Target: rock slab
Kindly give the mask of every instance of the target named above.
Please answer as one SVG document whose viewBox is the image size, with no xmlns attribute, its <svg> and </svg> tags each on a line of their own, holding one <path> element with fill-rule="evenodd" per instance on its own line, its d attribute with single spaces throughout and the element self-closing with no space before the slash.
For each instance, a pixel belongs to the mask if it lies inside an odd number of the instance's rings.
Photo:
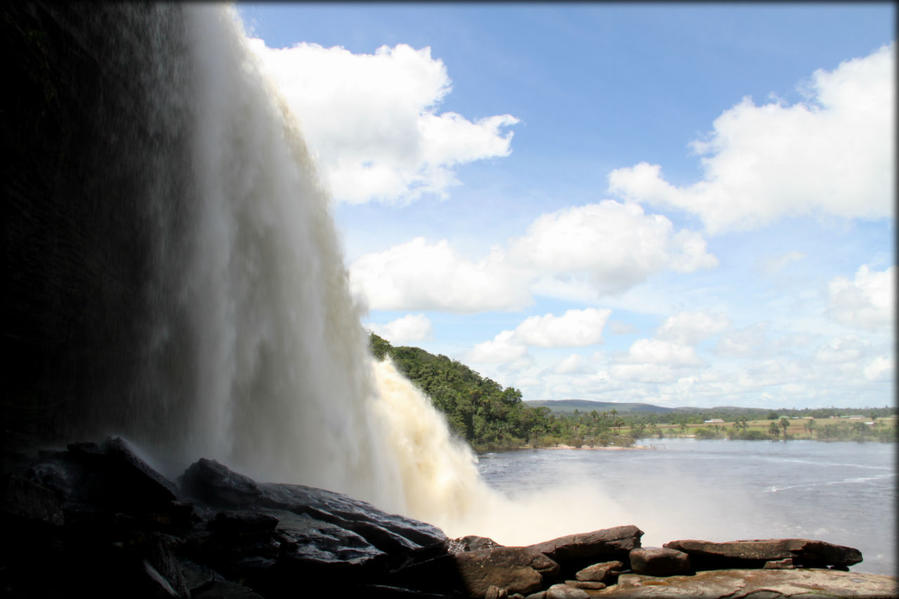
<svg viewBox="0 0 899 599">
<path fill-rule="evenodd" d="M 743 597 L 758 599 L 776 599 L 794 597 L 835 597 L 877 599 L 887 599 L 899 596 L 896 577 L 821 569 L 780 570 L 726 569 L 698 572 L 693 576 L 681 575 L 666 577 L 656 577 L 634 574 L 624 574 L 620 576 L 618 585 L 595 592 L 594 597 L 721 599 Z"/>
<path fill-rule="evenodd" d="M 573 573 L 597 562 L 616 560 L 627 563 L 630 551 L 640 546 L 640 539 L 644 532 L 634 525 L 626 525 L 585 533 L 565 536 L 529 546 L 532 549 L 541 552 L 560 564 L 563 571 Z"/>
<path fill-rule="evenodd" d="M 634 573 L 655 576 L 669 576 L 679 574 L 687 574 L 692 571 L 688 554 L 671 548 L 646 547 L 632 549 L 629 555 L 631 567 Z"/>
<path fill-rule="evenodd" d="M 459 553 L 455 557 L 456 565 L 470 597 L 485 597 L 491 587 L 497 587 L 511 594 L 515 593 L 528 594 L 545 587 L 545 576 L 548 580 L 560 571 L 557 563 L 542 553 L 527 547 L 496 547 L 492 548 Z"/>
<path fill-rule="evenodd" d="M 663 547 L 681 551 L 689 555 L 692 566 L 697 570 L 704 570 L 738 568 L 763 568 L 766 562 L 783 560 L 790 558 L 795 567 L 818 568 L 832 567 L 842 569 L 862 561 L 862 554 L 855 548 L 831 544 L 823 541 L 797 538 L 788 539 L 742 540 L 727 542 L 714 542 L 699 540 L 678 540 L 665 543 Z"/>
<path fill-rule="evenodd" d="M 622 561 L 612 560 L 614 561 L 602 562 L 595 564 L 576 572 L 575 579 L 579 581 L 591 581 L 608 583 L 617 576 L 624 567 Z"/>
</svg>

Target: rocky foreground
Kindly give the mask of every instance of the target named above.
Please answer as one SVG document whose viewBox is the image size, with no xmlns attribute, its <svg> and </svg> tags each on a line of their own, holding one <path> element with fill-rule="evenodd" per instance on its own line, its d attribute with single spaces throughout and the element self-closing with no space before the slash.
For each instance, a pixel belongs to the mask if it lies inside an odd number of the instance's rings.
<svg viewBox="0 0 899 599">
<path fill-rule="evenodd" d="M 151 468 L 121 439 L 71 445 L 63 450 L 5 459 L 3 478 L 1 592 L 8 597 L 70 596 L 235 599 L 323 596 L 461 598 L 705 597 L 709 598 L 844 597 L 898 597 L 896 577 L 850 572 L 847 567 L 863 561 L 859 550 L 815 540 L 783 539 L 718 543 L 696 540 L 675 540 L 660 548 L 641 547 L 642 530 L 630 525 L 564 537 L 525 547 L 504 547 L 485 537 L 447 538 L 439 529 L 424 523 L 383 512 L 366 503 L 332 492 L 299 485 L 259 483 L 210 460 L 200 460 L 188 468 L 175 484 Z"/>
</svg>

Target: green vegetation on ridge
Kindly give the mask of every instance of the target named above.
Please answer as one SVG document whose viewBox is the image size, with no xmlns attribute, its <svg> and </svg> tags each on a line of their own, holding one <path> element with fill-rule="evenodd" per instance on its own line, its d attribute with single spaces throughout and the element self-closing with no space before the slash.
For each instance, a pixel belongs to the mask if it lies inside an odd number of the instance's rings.
<svg viewBox="0 0 899 599">
<path fill-rule="evenodd" d="M 477 451 L 526 447 L 540 447 L 561 444 L 580 446 L 584 444 L 631 446 L 634 440 L 631 436 L 614 432 L 611 427 L 616 423 L 613 418 L 577 419 L 555 416 L 545 407 L 531 407 L 522 401 L 521 392 L 511 387 L 504 388 L 498 383 L 443 355 L 434 355 L 417 347 L 395 346 L 373 333 L 369 337 L 372 354 L 379 360 L 390 357 L 398 370 L 427 395 L 437 409 L 444 413 L 453 432 L 466 441 Z"/>
</svg>

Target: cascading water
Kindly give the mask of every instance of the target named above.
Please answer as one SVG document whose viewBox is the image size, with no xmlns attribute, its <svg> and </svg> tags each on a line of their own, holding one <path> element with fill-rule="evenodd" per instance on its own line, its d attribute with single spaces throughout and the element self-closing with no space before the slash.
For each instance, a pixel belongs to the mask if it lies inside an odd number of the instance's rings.
<svg viewBox="0 0 899 599">
<path fill-rule="evenodd" d="M 275 92 L 258 70 L 233 11 L 216 6 L 185 6 L 186 54 L 193 76 L 188 89 L 192 108 L 189 191 L 193 200 L 185 230 L 187 252 L 163 262 L 160 289 L 176 295 L 157 302 L 168 307 L 154 317 L 155 344 L 147 363 L 159 364 L 174 345 L 164 340 L 174 335 L 188 346 L 193 373 L 174 395 L 188 398 L 190 424 L 173 444 L 185 461 L 204 454 L 222 460 L 261 478 L 304 483 L 346 492 L 395 509 L 403 508 L 402 488 L 377 419 L 372 416 L 376 393 L 369 370 L 366 343 L 358 310 L 351 300 L 325 193 L 321 190 L 297 127 Z M 184 88 L 170 87 L 153 93 L 185 94 Z M 147 431 L 148 442 L 157 431 Z"/>
<path fill-rule="evenodd" d="M 114 5 L 84 19 L 101 47 L 83 69 L 111 82 L 97 94 L 101 107 L 84 128 L 101 139 L 83 140 L 98 157 L 72 167 L 76 177 L 94 177 L 80 197 L 97 195 L 99 208 L 113 213 L 120 226 L 112 231 L 98 222 L 95 234 L 79 250 L 79 261 L 100 263 L 96 276 L 75 278 L 84 289 L 68 299 L 70 312 L 87 314 L 67 357 L 73 366 L 58 388 L 45 392 L 50 401 L 73 380 L 83 382 L 68 410 L 74 415 L 70 437 L 123 434 L 145 450 L 158 465 L 172 475 L 201 456 L 217 459 L 258 479 L 312 485 L 350 494 L 382 508 L 433 523 L 451 535 L 490 534 L 502 543 L 527 542 L 597 526 L 601 514 L 570 510 L 560 519 L 554 500 L 512 503 L 486 487 L 469 447 L 452 438 L 442 414 L 388 362 L 376 363 L 368 351 L 359 308 L 352 301 L 325 190 L 321 188 L 295 120 L 251 53 L 235 10 L 213 5 L 153 5 Z M 68 257 L 64 251 L 44 261 L 49 265 Z"/>
</svg>

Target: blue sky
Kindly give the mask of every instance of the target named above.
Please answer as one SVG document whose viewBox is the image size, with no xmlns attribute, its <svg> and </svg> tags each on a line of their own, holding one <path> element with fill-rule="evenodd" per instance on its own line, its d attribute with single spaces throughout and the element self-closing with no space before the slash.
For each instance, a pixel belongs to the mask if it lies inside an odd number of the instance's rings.
<svg viewBox="0 0 899 599">
<path fill-rule="evenodd" d="M 324 184 L 333 194 L 332 208 L 355 295 L 369 307 L 363 322 L 396 344 L 414 345 L 461 360 L 486 376 L 521 389 L 526 400 L 576 398 L 678 405 L 739 405 L 769 407 L 881 406 L 893 403 L 895 270 L 894 239 L 894 7 L 890 4 L 353 4 L 238 4 L 253 49 L 300 123 Z"/>
</svg>

